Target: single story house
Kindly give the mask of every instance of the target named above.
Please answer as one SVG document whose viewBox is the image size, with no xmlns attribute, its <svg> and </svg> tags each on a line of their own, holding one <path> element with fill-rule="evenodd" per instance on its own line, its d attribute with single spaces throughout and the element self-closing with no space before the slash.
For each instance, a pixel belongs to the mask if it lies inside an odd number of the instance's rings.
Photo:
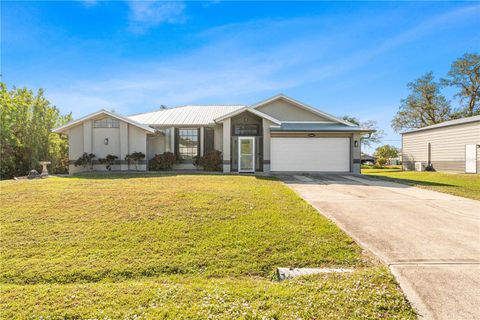
<svg viewBox="0 0 480 320">
<path fill-rule="evenodd" d="M 424 170 L 430 164 L 433 170 L 439 171 L 463 173 L 476 173 L 480 172 L 480 153 L 478 149 L 480 146 L 480 116 L 473 116 L 471 117 L 448 121 L 402 133 L 402 150 L 403 166 L 404 170 Z"/>
<path fill-rule="evenodd" d="M 124 116 L 104 110 L 96 112 L 57 128 L 52 132 L 69 135 L 69 145 L 70 173 L 75 173 L 86 169 L 79 167 L 74 167 L 73 162 L 85 153 L 93 153 L 98 159 L 109 154 L 119 157 L 111 169 L 116 170 L 132 170 L 132 165 L 125 161 L 125 156 L 134 152 L 143 152 L 147 158 L 139 163 L 138 170 L 148 170 L 147 161 L 156 155 L 168 152 L 174 153 L 179 161 L 173 169 L 194 169 L 193 159 L 212 150 L 222 151 L 223 157 L 223 172 L 325 172 L 360 173 L 360 140 L 362 135 L 369 134 L 372 130 L 365 129 L 300 102 L 284 95 L 280 94 L 250 106 L 242 105 L 187 105 L 128 116 Z M 94 162 L 94 170 L 105 170 L 105 166 Z"/>
</svg>

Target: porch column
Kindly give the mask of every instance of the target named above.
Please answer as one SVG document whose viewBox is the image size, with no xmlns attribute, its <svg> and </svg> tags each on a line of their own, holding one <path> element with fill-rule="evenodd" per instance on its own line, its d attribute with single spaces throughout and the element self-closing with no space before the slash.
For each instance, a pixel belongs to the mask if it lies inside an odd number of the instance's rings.
<svg viewBox="0 0 480 320">
<path fill-rule="evenodd" d="M 175 129 L 176 128 L 173 127 L 169 128 L 169 132 L 168 134 L 169 140 L 169 144 L 170 148 L 169 152 L 174 153 L 175 153 Z"/>
<path fill-rule="evenodd" d="M 360 162 L 361 156 L 361 134 L 355 132 L 352 136 L 351 149 L 352 153 L 351 158 L 352 158 L 351 171 L 352 173 L 359 174 L 361 173 L 361 160 Z M 357 145 L 355 148 L 355 141 L 357 141 Z"/>
<path fill-rule="evenodd" d="M 225 173 L 230 172 L 231 168 L 231 156 L 230 158 L 231 150 L 231 119 L 229 118 L 223 121 L 223 172 Z"/>
<path fill-rule="evenodd" d="M 271 122 L 265 119 L 262 119 L 263 135 L 263 172 L 268 173 L 270 172 L 270 159 L 271 161 L 270 154 L 270 128 Z"/>
<path fill-rule="evenodd" d="M 119 160 L 121 161 L 120 170 L 127 170 L 129 169 L 128 165 L 125 160 L 126 155 L 130 154 L 129 153 L 128 146 L 128 125 L 125 121 L 120 121 L 120 155 Z"/>
<path fill-rule="evenodd" d="M 83 123 L 83 136 L 84 134 L 83 141 L 83 152 L 88 153 L 88 154 L 92 153 L 92 121 L 90 120 L 88 120 Z"/>
<path fill-rule="evenodd" d="M 204 127 L 202 127 L 204 126 L 200 127 L 200 134 L 199 139 L 200 145 L 199 156 L 203 156 L 204 154 Z"/>
</svg>

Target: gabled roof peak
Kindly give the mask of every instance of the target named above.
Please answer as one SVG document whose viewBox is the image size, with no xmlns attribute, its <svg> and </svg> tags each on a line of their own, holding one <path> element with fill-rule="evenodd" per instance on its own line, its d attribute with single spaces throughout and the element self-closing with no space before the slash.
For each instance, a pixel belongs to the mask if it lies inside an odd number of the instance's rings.
<svg viewBox="0 0 480 320">
<path fill-rule="evenodd" d="M 154 129 L 144 124 L 139 123 L 133 120 L 123 116 L 114 112 L 103 109 L 85 116 L 78 119 L 70 122 L 62 126 L 56 128 L 51 131 L 57 133 L 63 133 L 70 128 L 75 126 L 85 121 L 96 117 L 103 114 L 112 117 L 130 124 L 142 129 L 146 131 L 152 133 L 156 131 Z"/>
<path fill-rule="evenodd" d="M 349 122 L 342 119 L 336 117 L 328 113 L 319 110 L 315 108 L 297 100 L 290 97 L 282 93 L 276 95 L 250 106 L 251 108 L 256 109 L 262 106 L 277 100 L 284 100 L 296 106 L 312 113 L 336 122 L 346 125 L 351 126 L 356 126 Z"/>
</svg>

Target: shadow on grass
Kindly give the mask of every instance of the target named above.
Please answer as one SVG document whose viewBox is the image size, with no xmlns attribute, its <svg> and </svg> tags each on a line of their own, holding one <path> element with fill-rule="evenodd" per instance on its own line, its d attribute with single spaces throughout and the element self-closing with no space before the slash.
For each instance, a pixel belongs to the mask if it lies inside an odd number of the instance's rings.
<svg viewBox="0 0 480 320">
<path fill-rule="evenodd" d="M 410 179 L 406 179 L 394 178 L 390 177 L 373 175 L 369 175 L 370 178 L 372 178 L 386 181 L 398 183 L 403 184 L 410 186 L 416 186 L 437 187 L 456 187 L 456 185 L 450 184 L 442 183 L 427 181 Z"/>
<path fill-rule="evenodd" d="M 206 176 L 245 177 L 253 177 L 260 180 L 272 180 L 274 181 L 279 180 L 275 177 L 266 175 L 248 174 L 229 173 L 217 172 L 194 170 L 184 170 L 180 171 L 157 171 L 137 172 L 133 171 L 129 172 L 97 172 L 86 172 L 69 175 L 60 176 L 61 178 L 72 179 L 127 179 L 150 178 L 174 177 L 177 176 Z"/>
</svg>

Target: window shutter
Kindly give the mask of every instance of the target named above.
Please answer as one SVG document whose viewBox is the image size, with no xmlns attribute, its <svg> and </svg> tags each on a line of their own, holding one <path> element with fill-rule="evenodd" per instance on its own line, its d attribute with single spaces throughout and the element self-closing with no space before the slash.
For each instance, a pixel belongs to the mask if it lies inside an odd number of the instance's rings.
<svg viewBox="0 0 480 320">
<path fill-rule="evenodd" d="M 200 152 L 200 147 L 201 143 L 200 145 L 201 133 L 201 128 L 198 128 L 197 131 L 197 158 L 199 158 L 201 153 Z"/>
<path fill-rule="evenodd" d="M 174 152 L 175 156 L 179 157 L 179 130 L 178 128 L 174 128 Z"/>
</svg>

